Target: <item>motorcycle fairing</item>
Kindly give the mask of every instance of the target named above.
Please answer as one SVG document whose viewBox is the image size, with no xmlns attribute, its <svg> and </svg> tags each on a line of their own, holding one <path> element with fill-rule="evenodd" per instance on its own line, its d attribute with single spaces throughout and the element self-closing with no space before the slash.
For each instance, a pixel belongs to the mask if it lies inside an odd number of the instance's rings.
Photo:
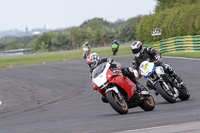
<svg viewBox="0 0 200 133">
<path fill-rule="evenodd" d="M 98 77 L 93 77 L 93 82 L 99 87 L 103 85 L 103 84 L 107 82 L 109 75 L 107 75 L 107 73 L 111 74 L 112 73 L 109 68 L 111 66 L 109 65 L 111 64 L 107 63 L 104 70 L 102 71 L 104 72 L 100 72 L 102 73 L 97 76 Z"/>
<path fill-rule="evenodd" d="M 123 89 L 127 94 L 129 98 L 131 98 L 137 89 L 135 84 L 127 78 L 121 75 L 116 75 L 118 76 L 113 75 L 113 77 L 109 80 L 109 84 L 112 83 L 117 85 L 122 88 L 123 88 Z"/>
<path fill-rule="evenodd" d="M 149 77 L 156 69 L 156 67 L 154 67 L 152 71 L 146 76 L 144 76 L 145 79 Z"/>
<path fill-rule="evenodd" d="M 141 63 L 139 69 L 140 67 L 139 71 L 140 70 L 141 75 L 148 76 L 149 73 L 152 72 L 153 68 L 154 70 L 154 63 L 151 63 L 147 61 L 145 61 Z"/>
</svg>

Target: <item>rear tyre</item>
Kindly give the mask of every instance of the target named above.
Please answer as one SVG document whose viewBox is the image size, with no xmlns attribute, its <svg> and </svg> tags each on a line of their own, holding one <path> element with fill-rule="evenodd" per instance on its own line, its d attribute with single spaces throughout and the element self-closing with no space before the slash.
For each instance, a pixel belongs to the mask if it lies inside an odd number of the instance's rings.
<svg viewBox="0 0 200 133">
<path fill-rule="evenodd" d="M 163 84 L 161 87 L 160 83 L 156 83 L 155 86 L 156 89 L 163 98 L 170 103 L 175 103 L 176 102 L 176 98 L 174 96 L 172 92 L 167 92 L 165 91 L 165 87 Z"/>
<path fill-rule="evenodd" d="M 109 103 L 114 110 L 120 114 L 127 114 L 128 112 L 128 106 L 125 100 L 124 99 L 120 100 L 117 93 L 113 90 L 106 92 L 106 97 Z"/>
<path fill-rule="evenodd" d="M 114 49 L 113 54 L 114 55 L 116 55 L 116 51 Z"/>
<path fill-rule="evenodd" d="M 180 93 L 179 98 L 184 101 L 184 100 L 188 100 L 190 96 L 188 89 L 187 90 L 186 86 L 183 85 L 180 90 Z"/>
<path fill-rule="evenodd" d="M 141 104 L 140 105 L 141 108 L 146 111 L 152 111 L 155 107 L 155 102 L 153 96 L 149 95 L 151 96 L 145 96 L 144 98 L 144 102 Z"/>
</svg>

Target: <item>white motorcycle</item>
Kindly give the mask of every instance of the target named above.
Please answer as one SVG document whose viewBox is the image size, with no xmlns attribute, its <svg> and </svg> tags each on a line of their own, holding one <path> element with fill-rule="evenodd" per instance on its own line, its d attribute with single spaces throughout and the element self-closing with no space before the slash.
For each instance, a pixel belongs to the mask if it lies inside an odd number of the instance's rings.
<svg viewBox="0 0 200 133">
<path fill-rule="evenodd" d="M 177 98 L 179 98 L 182 100 L 188 100 L 190 96 L 189 92 L 185 85 L 183 84 L 179 84 L 177 80 L 175 78 L 171 77 L 167 74 L 165 73 L 163 68 L 160 66 L 154 66 L 156 65 L 152 62 L 144 61 L 140 64 L 139 71 L 139 72 L 143 77 L 148 80 L 149 86 L 161 95 L 164 99 L 170 103 L 175 103 Z"/>
</svg>

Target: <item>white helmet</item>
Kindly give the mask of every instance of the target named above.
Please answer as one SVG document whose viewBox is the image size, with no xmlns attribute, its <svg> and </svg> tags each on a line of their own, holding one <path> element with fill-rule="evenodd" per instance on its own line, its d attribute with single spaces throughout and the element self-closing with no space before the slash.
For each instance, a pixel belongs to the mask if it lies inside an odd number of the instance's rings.
<svg viewBox="0 0 200 133">
<path fill-rule="evenodd" d="M 87 63 L 91 69 L 92 69 L 96 68 L 100 60 L 99 55 L 97 53 L 93 53 L 87 56 Z"/>
<path fill-rule="evenodd" d="M 140 41 L 137 41 L 133 42 L 132 46 L 131 44 L 132 53 L 137 57 L 138 57 L 143 54 L 144 48 L 143 49 L 143 45 Z"/>
</svg>

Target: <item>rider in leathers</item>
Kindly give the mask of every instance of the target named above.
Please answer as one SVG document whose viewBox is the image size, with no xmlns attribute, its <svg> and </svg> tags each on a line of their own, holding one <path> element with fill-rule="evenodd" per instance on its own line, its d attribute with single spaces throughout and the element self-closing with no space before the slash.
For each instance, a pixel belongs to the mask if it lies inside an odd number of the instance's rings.
<svg viewBox="0 0 200 133">
<path fill-rule="evenodd" d="M 82 46 L 83 49 L 85 47 L 89 49 L 89 53 L 90 52 L 91 48 L 90 44 L 87 42 L 85 42 Z"/>
<path fill-rule="evenodd" d="M 161 52 L 153 49 L 154 48 L 149 47 L 145 48 L 143 48 L 143 44 L 139 41 L 135 41 L 131 46 L 132 52 L 135 56 L 133 59 L 132 64 L 134 68 L 138 71 L 139 69 L 140 64 L 144 61 L 148 61 L 152 62 L 155 61 L 155 66 L 162 66 L 165 72 L 166 73 L 170 75 L 172 77 L 174 77 L 181 85 L 182 81 L 181 78 L 177 76 L 177 75 L 173 69 L 167 64 L 164 64 L 166 63 L 160 61 L 159 59 L 161 58 Z M 147 81 L 147 85 L 148 87 L 148 83 Z"/>
<path fill-rule="evenodd" d="M 119 42 L 118 44 L 117 40 L 114 40 L 112 43 L 112 45 L 115 44 L 118 46 L 117 49 L 116 53 L 117 51 L 118 53 L 119 46 Z"/>
</svg>

